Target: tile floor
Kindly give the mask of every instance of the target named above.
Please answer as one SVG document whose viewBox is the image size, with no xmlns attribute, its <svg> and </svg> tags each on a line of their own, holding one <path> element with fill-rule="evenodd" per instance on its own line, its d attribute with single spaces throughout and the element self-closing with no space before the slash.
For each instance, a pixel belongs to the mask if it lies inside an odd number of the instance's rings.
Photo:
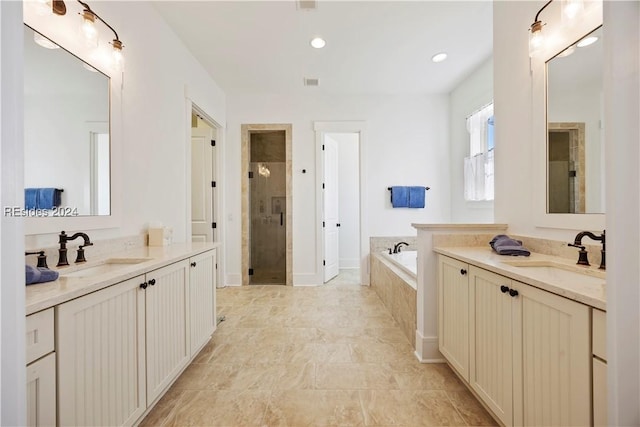
<svg viewBox="0 0 640 427">
<path fill-rule="evenodd" d="M 372 288 L 339 282 L 319 287 L 252 286 L 218 289 L 218 315 L 226 316 L 211 340 L 140 425 L 147 426 L 186 425 L 199 426 L 473 426 L 496 425 L 494 421 L 445 364 L 421 364 L 415 359 L 412 348 Z"/>
</svg>

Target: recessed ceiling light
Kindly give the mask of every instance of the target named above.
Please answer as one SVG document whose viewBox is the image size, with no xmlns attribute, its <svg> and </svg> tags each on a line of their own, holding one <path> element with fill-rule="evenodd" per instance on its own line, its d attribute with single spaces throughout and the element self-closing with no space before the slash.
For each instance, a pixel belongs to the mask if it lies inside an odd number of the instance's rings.
<svg viewBox="0 0 640 427">
<path fill-rule="evenodd" d="M 576 45 L 578 47 L 585 47 L 590 45 L 594 43 L 598 40 L 598 37 L 596 36 L 591 36 L 589 37 L 588 37 L 579 41 Z"/>
<path fill-rule="evenodd" d="M 448 55 L 446 53 L 442 52 L 441 53 L 435 54 L 431 59 L 434 63 L 438 63 L 443 61 L 446 60 Z"/>
<path fill-rule="evenodd" d="M 320 49 L 326 46 L 326 42 L 323 38 L 319 37 L 315 37 L 310 41 L 311 46 L 317 49 Z"/>
</svg>

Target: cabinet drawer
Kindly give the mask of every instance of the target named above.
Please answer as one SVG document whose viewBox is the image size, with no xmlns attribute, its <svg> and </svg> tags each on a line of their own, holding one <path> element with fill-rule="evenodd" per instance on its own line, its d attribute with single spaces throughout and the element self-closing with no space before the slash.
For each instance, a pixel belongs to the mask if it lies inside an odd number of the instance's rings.
<svg viewBox="0 0 640 427">
<path fill-rule="evenodd" d="M 593 354 L 607 361 L 606 350 L 606 314 L 604 311 L 593 309 L 592 326 L 592 347 Z"/>
<path fill-rule="evenodd" d="M 54 351 L 54 310 L 52 308 L 30 315 L 26 317 L 26 348 L 27 364 L 53 351 Z"/>
</svg>

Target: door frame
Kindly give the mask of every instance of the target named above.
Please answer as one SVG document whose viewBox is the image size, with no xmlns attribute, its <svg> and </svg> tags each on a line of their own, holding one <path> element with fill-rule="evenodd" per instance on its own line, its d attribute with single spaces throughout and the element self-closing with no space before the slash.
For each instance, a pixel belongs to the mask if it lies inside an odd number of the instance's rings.
<svg viewBox="0 0 640 427">
<path fill-rule="evenodd" d="M 286 176 L 286 198 L 285 235 L 286 245 L 285 256 L 286 274 L 285 285 L 293 286 L 293 244 L 292 219 L 292 124 L 241 124 L 241 131 L 241 237 L 241 268 L 242 286 L 249 285 L 250 236 L 249 219 L 249 180 L 248 176 L 250 159 L 250 134 L 265 131 L 285 131 Z"/>
<path fill-rule="evenodd" d="M 216 191 L 216 198 L 214 196 L 212 216 L 217 225 L 217 238 L 215 242 L 219 244 L 217 253 L 216 286 L 221 288 L 226 286 L 225 249 L 225 228 L 224 223 L 221 219 L 222 214 L 225 210 L 224 202 L 225 192 L 225 186 L 220 177 L 225 177 L 224 158 L 224 128 L 200 107 L 187 96 L 185 100 L 185 115 L 184 119 L 185 127 L 185 181 L 186 185 L 185 198 L 185 241 L 191 241 L 191 200 L 192 196 L 191 175 L 192 166 L 191 161 L 191 138 L 192 114 L 196 113 L 214 129 L 216 144 L 214 168 L 212 179 L 217 182 Z"/>
<path fill-rule="evenodd" d="M 324 208 L 323 203 L 322 185 L 324 176 L 324 159 L 322 151 L 322 146 L 325 133 L 359 133 L 358 149 L 359 153 L 359 202 L 360 270 L 361 284 L 368 286 L 369 282 L 368 243 L 369 239 L 368 230 L 368 218 L 365 212 L 368 196 L 365 190 L 367 186 L 366 149 L 366 133 L 367 123 L 363 121 L 315 121 L 314 126 L 316 145 L 316 187 L 316 215 L 317 219 L 316 232 L 316 279 L 318 284 L 323 284 L 324 272 L 322 263 L 323 259 L 324 237 L 322 226 L 322 221 Z"/>
</svg>

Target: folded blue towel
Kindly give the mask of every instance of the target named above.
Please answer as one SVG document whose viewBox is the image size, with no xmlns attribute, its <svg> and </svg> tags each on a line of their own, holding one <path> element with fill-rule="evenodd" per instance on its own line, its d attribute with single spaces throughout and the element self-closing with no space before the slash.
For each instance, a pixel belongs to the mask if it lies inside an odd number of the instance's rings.
<svg viewBox="0 0 640 427">
<path fill-rule="evenodd" d="M 426 192 L 425 187 L 415 186 L 410 186 L 408 191 L 409 195 L 409 199 L 408 208 L 425 208 L 425 194 Z"/>
<path fill-rule="evenodd" d="M 38 199 L 37 203 L 39 209 L 52 209 L 59 206 L 61 201 L 60 190 L 53 188 L 38 188 Z"/>
<path fill-rule="evenodd" d="M 34 188 L 26 188 L 25 191 L 25 209 L 36 209 L 37 207 L 37 200 L 38 190 Z"/>
<path fill-rule="evenodd" d="M 59 276 L 59 272 L 42 267 L 37 268 L 26 264 L 26 285 L 48 282 L 57 280 Z"/>
<path fill-rule="evenodd" d="M 392 207 L 395 208 L 405 207 L 409 207 L 409 192 L 408 187 L 404 186 L 392 186 L 391 189 L 391 199 Z"/>
<path fill-rule="evenodd" d="M 506 235 L 496 235 L 489 244 L 499 255 L 526 256 L 530 256 L 530 251 L 522 246 L 522 241 L 513 239 Z"/>
</svg>

